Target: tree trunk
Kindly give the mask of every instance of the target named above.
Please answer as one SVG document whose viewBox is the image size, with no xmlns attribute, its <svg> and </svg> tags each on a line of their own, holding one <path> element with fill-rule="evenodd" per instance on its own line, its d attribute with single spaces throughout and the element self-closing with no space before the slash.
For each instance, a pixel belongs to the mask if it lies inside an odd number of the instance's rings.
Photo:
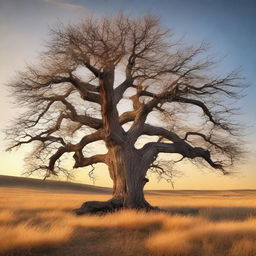
<svg viewBox="0 0 256 256">
<path fill-rule="evenodd" d="M 143 209 L 148 210 L 153 208 L 145 199 L 143 189 L 148 180 L 145 176 L 148 169 L 148 164 L 142 159 L 140 154 L 138 150 L 125 146 L 110 146 L 109 149 L 109 154 L 110 156 L 108 162 L 110 176 L 113 181 L 113 197 L 109 201 L 103 202 L 92 201 L 90 202 L 86 202 L 80 207 L 82 208 L 76 210 L 77 215 L 78 214 L 100 212 L 113 211 L 120 208 Z"/>
</svg>

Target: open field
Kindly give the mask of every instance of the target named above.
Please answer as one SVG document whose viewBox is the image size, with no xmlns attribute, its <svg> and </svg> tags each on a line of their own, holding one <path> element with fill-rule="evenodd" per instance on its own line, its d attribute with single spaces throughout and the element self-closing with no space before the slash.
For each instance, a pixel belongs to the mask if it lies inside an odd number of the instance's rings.
<svg viewBox="0 0 256 256">
<path fill-rule="evenodd" d="M 43 183 L 29 179 L 11 178 L 0 176 L 0 254 L 6 256 L 84 256 L 89 255 L 100 256 L 107 255 L 142 256 L 146 255 L 157 256 L 163 255 L 174 256 L 256 256 L 256 190 L 208 191 L 150 191 L 145 194 L 150 204 L 160 206 L 166 212 L 154 213 L 147 213 L 132 211 L 122 211 L 102 216 L 74 216 L 71 210 L 78 207 L 86 200 L 107 200 L 110 196 L 110 190 L 91 186 L 51 182 Z"/>
</svg>

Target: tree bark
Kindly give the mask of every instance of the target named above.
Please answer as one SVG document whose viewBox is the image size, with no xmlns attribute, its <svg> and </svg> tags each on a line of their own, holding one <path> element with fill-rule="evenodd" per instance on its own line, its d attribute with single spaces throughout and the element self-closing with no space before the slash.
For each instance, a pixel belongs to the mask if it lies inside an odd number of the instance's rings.
<svg viewBox="0 0 256 256">
<path fill-rule="evenodd" d="M 145 176 L 149 166 L 145 162 L 137 149 L 128 146 L 120 145 L 118 146 L 113 146 L 109 147 L 109 155 L 108 164 L 109 168 L 110 176 L 113 181 L 113 198 L 105 202 L 98 202 L 96 201 L 86 202 L 80 207 L 82 208 L 76 210 L 77 214 L 114 211 L 121 208 L 138 209 L 142 209 L 149 210 L 154 209 L 145 199 L 143 189 L 148 180 Z"/>
</svg>

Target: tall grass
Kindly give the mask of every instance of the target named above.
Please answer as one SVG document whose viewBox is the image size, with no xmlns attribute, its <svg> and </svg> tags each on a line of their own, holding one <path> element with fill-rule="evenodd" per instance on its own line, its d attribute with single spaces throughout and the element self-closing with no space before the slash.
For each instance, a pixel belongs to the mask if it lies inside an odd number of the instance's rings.
<svg viewBox="0 0 256 256">
<path fill-rule="evenodd" d="M 37 190 L 28 190 L 13 188 L 0 188 L 0 193 L 4 196 L 0 197 L 0 255 L 17 255 L 12 252 L 23 251 L 20 255 L 27 255 L 28 249 L 31 256 L 45 256 L 39 249 L 55 247 L 55 251 L 50 251 L 47 255 L 74 255 L 78 256 L 83 255 L 144 256 L 148 255 L 155 256 L 214 256 L 218 255 L 225 256 L 256 256 L 256 195 L 252 193 L 227 197 L 217 193 L 214 196 L 202 193 L 197 195 L 193 194 L 187 195 L 181 200 L 182 196 L 169 194 L 155 195 L 148 195 L 148 200 L 165 208 L 167 212 L 151 212 L 147 213 L 127 210 L 101 216 L 90 215 L 77 217 L 70 210 L 77 207 L 85 200 L 102 200 L 107 199 L 109 195 L 69 193 L 53 193 Z M 33 255 L 33 248 L 38 248 L 37 252 Z M 237 199 L 242 204 L 238 207 Z"/>
<path fill-rule="evenodd" d="M 191 225 L 186 225 L 186 229 L 182 228 L 178 229 L 172 229 L 170 224 L 162 230 L 152 235 L 147 242 L 147 246 L 151 251 L 155 252 L 159 255 L 173 255 L 205 256 L 224 255 L 237 256 L 235 255 L 244 256 L 252 256 L 256 254 L 256 219 L 249 219 L 245 221 L 224 221 L 217 223 L 208 222 L 205 220 L 199 218 L 195 221 L 192 219 L 186 221 Z M 176 226 L 175 222 L 173 226 Z"/>
<path fill-rule="evenodd" d="M 72 227 L 68 226 L 58 225 L 54 223 L 47 227 L 34 226 L 29 222 L 24 223 L 13 226 L 9 225 L 4 225 L 0 226 L 0 235 L 1 233 L 0 242 L 0 253 L 4 253 L 12 249 L 19 249 L 39 247 L 48 246 L 59 244 L 64 242 L 68 240 L 72 233 Z"/>
</svg>

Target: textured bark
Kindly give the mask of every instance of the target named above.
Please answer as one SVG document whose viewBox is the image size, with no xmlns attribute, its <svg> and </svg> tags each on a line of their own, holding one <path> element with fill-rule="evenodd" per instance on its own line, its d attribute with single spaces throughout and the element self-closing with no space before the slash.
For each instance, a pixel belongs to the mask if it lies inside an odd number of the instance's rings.
<svg viewBox="0 0 256 256">
<path fill-rule="evenodd" d="M 90 201 L 83 203 L 81 207 L 79 209 L 75 209 L 75 213 L 78 215 L 94 213 L 101 213 L 108 212 L 112 212 L 123 207 L 123 199 L 121 198 L 115 197 L 107 201 L 101 201 L 103 202 L 97 201 Z"/>
<path fill-rule="evenodd" d="M 145 199 L 143 189 L 148 180 L 145 176 L 147 171 L 149 167 L 147 163 L 142 159 L 141 152 L 135 149 L 128 146 L 121 145 L 119 146 L 113 146 L 109 148 L 109 156 L 108 163 L 110 175 L 113 181 L 113 198 L 107 201 L 103 202 L 94 201 L 86 202 L 82 205 L 80 209 L 76 210 L 76 214 L 82 214 L 100 212 L 107 212 L 122 208 L 141 209 L 150 210 L 155 208 L 150 205 Z"/>
</svg>

